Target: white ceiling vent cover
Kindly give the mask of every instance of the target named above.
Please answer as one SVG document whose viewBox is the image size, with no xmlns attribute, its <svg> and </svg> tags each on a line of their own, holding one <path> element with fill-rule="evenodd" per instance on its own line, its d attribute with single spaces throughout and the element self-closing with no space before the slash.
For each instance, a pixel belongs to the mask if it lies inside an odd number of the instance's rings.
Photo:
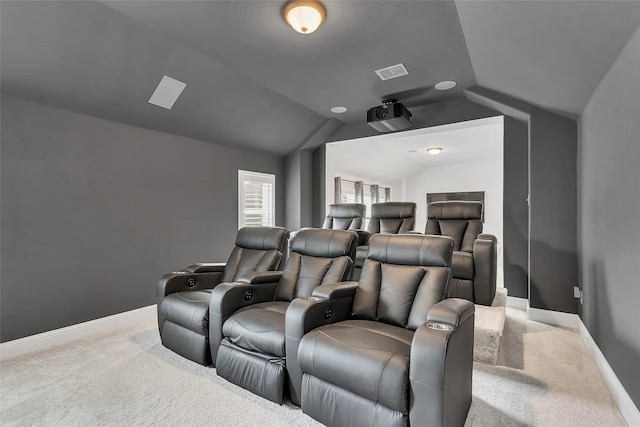
<svg viewBox="0 0 640 427">
<path fill-rule="evenodd" d="M 164 75 L 148 102 L 155 105 L 156 105 L 170 110 L 186 86 L 186 84 L 170 77 Z"/>
<path fill-rule="evenodd" d="M 408 70 L 406 68 L 403 63 L 398 64 L 394 65 L 381 69 L 377 70 L 374 72 L 379 76 L 381 80 L 387 80 L 403 76 L 409 74 Z"/>
</svg>

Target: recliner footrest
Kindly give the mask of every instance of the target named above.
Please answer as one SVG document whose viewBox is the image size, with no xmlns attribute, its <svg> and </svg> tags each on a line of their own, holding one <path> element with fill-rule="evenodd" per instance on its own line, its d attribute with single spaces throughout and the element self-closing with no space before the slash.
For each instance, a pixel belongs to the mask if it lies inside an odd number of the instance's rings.
<svg viewBox="0 0 640 427">
<path fill-rule="evenodd" d="M 243 349 L 235 345 L 225 338 L 221 343 L 217 354 L 216 367 L 217 374 L 223 378 L 262 397 L 282 405 L 284 395 L 285 371 L 285 358 L 255 353 Z"/>
</svg>

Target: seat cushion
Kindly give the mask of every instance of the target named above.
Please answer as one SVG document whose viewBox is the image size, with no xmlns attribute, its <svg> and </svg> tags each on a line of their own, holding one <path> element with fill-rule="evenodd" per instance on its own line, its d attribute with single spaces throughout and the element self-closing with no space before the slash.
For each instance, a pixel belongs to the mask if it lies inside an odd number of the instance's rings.
<svg viewBox="0 0 640 427">
<path fill-rule="evenodd" d="M 471 253 L 458 251 L 454 251 L 452 257 L 452 276 L 456 278 L 461 279 L 473 280 L 474 274 L 474 264 L 473 257 Z"/>
<path fill-rule="evenodd" d="M 201 335 L 208 335 L 208 319 L 211 290 L 203 290 L 201 291 L 188 291 L 172 293 L 164 298 L 161 304 L 160 310 L 164 315 L 164 320 L 174 323 Z"/>
<path fill-rule="evenodd" d="M 404 414 L 408 413 L 409 361 L 413 331 L 379 322 L 361 320 L 350 320 L 320 327 L 302 337 L 298 353 L 299 364 L 303 372 L 311 375 Z"/>
<path fill-rule="evenodd" d="M 281 301 L 273 301 L 253 305 L 242 309 L 233 314 L 223 325 L 223 334 L 230 342 L 243 349 L 258 352 L 264 354 L 285 357 L 285 315 L 289 302 Z"/>
</svg>

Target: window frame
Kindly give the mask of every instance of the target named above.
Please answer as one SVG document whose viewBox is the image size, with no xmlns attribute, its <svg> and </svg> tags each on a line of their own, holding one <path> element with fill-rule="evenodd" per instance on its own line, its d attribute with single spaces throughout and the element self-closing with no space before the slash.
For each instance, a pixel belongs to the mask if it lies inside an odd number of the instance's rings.
<svg viewBox="0 0 640 427">
<path fill-rule="evenodd" d="M 251 171 L 238 169 L 238 180 L 237 184 L 238 192 L 238 229 L 245 227 L 245 206 L 244 183 L 248 181 L 253 182 L 260 182 L 270 184 L 272 188 L 271 201 L 271 224 L 263 224 L 263 226 L 275 227 L 276 203 L 276 175 L 274 174 Z"/>
</svg>

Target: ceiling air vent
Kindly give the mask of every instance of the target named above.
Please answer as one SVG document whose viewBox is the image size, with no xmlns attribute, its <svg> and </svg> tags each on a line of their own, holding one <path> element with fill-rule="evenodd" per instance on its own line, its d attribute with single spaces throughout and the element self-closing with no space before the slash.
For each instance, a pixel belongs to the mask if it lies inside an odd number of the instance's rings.
<svg viewBox="0 0 640 427">
<path fill-rule="evenodd" d="M 400 64 L 393 65 L 382 69 L 376 70 L 375 73 L 383 80 L 387 80 L 403 76 L 409 74 L 404 64 L 400 63 Z"/>
</svg>

